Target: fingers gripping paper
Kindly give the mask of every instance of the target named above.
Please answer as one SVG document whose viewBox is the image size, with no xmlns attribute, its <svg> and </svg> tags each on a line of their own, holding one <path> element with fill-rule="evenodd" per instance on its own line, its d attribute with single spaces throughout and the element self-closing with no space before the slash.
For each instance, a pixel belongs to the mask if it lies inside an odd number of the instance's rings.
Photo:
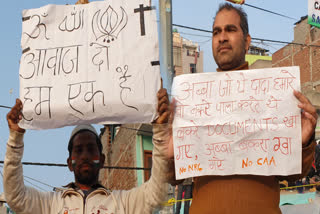
<svg viewBox="0 0 320 214">
<path fill-rule="evenodd" d="M 253 174 L 262 175 L 285 175 L 301 173 L 301 116 L 298 101 L 293 94 L 293 90 L 300 90 L 300 73 L 298 67 L 277 68 L 228 72 L 185 75 L 175 77 L 172 90 L 176 100 L 176 108 L 173 129 L 176 175 L 178 179 L 195 176 L 210 175 Z"/>
<path fill-rule="evenodd" d="M 156 117 L 156 93 L 160 86 L 160 74 L 156 14 L 155 9 L 149 6 L 149 1 L 129 1 L 114 0 L 81 5 L 49 5 L 41 8 L 23 11 L 23 25 L 21 42 L 23 53 L 21 58 L 20 75 L 20 97 L 23 103 L 23 119 L 20 124 L 23 128 L 32 129 L 46 129 L 84 123 L 129 123 L 150 122 Z"/>
</svg>

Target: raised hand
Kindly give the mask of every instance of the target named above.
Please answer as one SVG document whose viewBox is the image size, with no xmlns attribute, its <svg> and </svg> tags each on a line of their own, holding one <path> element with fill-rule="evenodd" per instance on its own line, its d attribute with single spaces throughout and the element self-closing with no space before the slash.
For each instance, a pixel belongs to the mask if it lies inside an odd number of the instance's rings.
<svg viewBox="0 0 320 214">
<path fill-rule="evenodd" d="M 155 123 L 158 124 L 168 123 L 170 114 L 169 107 L 169 101 L 168 97 L 167 90 L 163 88 L 162 88 L 158 91 L 157 95 L 158 101 L 157 111 L 159 116 L 156 120 Z"/>
<path fill-rule="evenodd" d="M 301 102 L 297 106 L 302 110 L 301 115 L 301 119 L 302 139 L 302 146 L 307 146 L 310 139 L 313 135 L 314 134 L 318 116 L 315 108 L 308 99 L 308 98 L 304 96 L 301 92 L 295 91 L 294 92 L 295 97 Z"/>
<path fill-rule="evenodd" d="M 18 124 L 19 122 L 22 118 L 22 111 L 23 107 L 22 103 L 20 99 L 16 99 L 16 103 L 15 104 L 11 109 L 9 113 L 7 115 L 7 120 L 9 129 L 22 133 L 26 132 L 25 131 L 25 129 L 20 128 Z"/>
</svg>

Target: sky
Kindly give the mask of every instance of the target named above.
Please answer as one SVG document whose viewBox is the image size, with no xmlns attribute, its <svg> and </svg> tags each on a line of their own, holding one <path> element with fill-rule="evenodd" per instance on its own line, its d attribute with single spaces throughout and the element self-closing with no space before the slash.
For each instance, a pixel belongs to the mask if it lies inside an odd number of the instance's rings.
<svg viewBox="0 0 320 214">
<path fill-rule="evenodd" d="M 2 53 L 0 59 L 1 70 L 0 87 L 0 105 L 11 106 L 15 103 L 15 99 L 19 96 L 19 60 L 21 56 L 20 40 L 21 38 L 21 13 L 23 9 L 37 8 L 49 4 L 74 4 L 77 0 L 31 0 L 27 1 L 15 0 L 1 2 L 0 15 L 0 25 L 2 28 L 0 35 L 0 50 Z M 278 16 L 246 6 L 242 6 L 248 15 L 249 25 L 249 32 L 253 38 L 257 38 L 291 42 L 293 38 L 294 23 L 300 19 L 300 17 L 307 15 L 308 1 L 296 0 L 246 0 L 247 4 L 252 5 L 276 12 L 294 18 L 295 20 Z M 68 155 L 67 146 L 72 127 L 66 127 L 64 128 L 38 131 L 28 130 L 25 135 L 25 148 L 23 161 L 30 162 L 53 163 L 65 164 Z M 214 16 L 219 4 L 225 0 L 173 0 L 172 5 L 173 23 L 207 30 L 211 30 Z M 24 175 L 33 178 L 49 185 L 59 187 L 73 181 L 73 174 L 65 167 L 24 166 Z M 177 28 L 183 37 L 197 42 L 204 53 L 204 72 L 214 72 L 217 67 L 214 62 L 211 51 L 211 34 L 179 28 Z M 0 160 L 4 160 L 6 145 L 9 133 L 6 119 L 6 115 L 9 110 L 4 108 L 0 108 Z M 272 54 L 284 46 L 274 43 L 258 42 L 254 41 L 253 45 L 268 49 Z M 33 181 L 26 178 L 26 182 L 31 182 L 44 190 L 48 191 L 52 190 L 52 188 Z M 3 190 L 2 177 L 0 177 L 0 194 Z M 158 0 L 153 2 L 154 6 L 158 6 Z M 95 126 L 98 131 L 103 126 Z M 2 167 L 0 164 L 0 170 L 2 173 Z"/>
</svg>

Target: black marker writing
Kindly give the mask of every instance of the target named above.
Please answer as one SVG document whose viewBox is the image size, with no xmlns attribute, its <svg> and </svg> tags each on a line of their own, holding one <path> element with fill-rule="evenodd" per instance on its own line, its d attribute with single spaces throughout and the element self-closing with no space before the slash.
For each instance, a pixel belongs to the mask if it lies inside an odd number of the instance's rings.
<svg viewBox="0 0 320 214">
<path fill-rule="evenodd" d="M 35 87 L 27 87 L 23 88 L 28 91 L 23 95 L 23 104 L 25 109 L 29 109 L 30 104 L 34 110 L 34 114 L 39 116 L 42 115 L 43 109 L 43 103 L 47 103 L 46 111 L 48 115 L 47 119 L 51 119 L 51 103 L 50 105 L 51 97 L 51 91 L 52 87 L 48 86 L 39 86 Z M 29 117 L 25 115 L 24 113 L 23 118 L 28 121 L 32 121 L 34 119 L 33 117 Z"/>
<path fill-rule="evenodd" d="M 58 28 L 62 31 L 72 32 L 81 28 L 83 28 L 84 24 L 84 10 L 79 11 L 75 11 L 75 7 L 74 10 L 71 14 L 70 16 L 65 16 L 63 20 L 60 24 Z"/>
<path fill-rule="evenodd" d="M 94 98 L 100 94 L 101 95 L 100 97 L 102 101 L 102 105 L 105 106 L 104 99 L 104 95 L 103 91 L 99 90 L 94 90 L 94 85 L 97 81 L 84 81 L 86 82 L 81 82 L 67 85 L 69 89 L 68 94 L 68 102 L 70 107 L 75 111 L 82 115 L 84 115 L 85 114 L 78 109 L 72 104 L 72 101 L 80 105 L 81 101 L 85 101 L 87 103 L 91 102 L 92 104 L 92 112 L 95 112 L 95 102 Z"/>
<path fill-rule="evenodd" d="M 121 7 L 120 7 L 122 14 L 122 16 L 120 20 L 118 14 L 111 6 L 107 6 L 109 7 L 101 14 L 101 10 L 98 10 L 94 15 L 92 21 L 92 30 L 95 37 L 97 41 L 110 43 L 116 39 L 121 31 L 126 27 L 128 20 L 128 16 L 125 10 Z"/>
<path fill-rule="evenodd" d="M 65 74 L 78 73 L 79 65 L 79 59 L 80 45 L 75 45 L 73 46 L 69 46 L 53 48 L 43 49 L 37 49 L 34 51 L 27 53 L 23 58 L 25 62 L 22 62 L 27 64 L 26 69 L 23 69 L 23 73 L 20 73 L 20 77 L 24 79 L 30 79 L 36 76 L 44 76 L 45 74 L 50 75 L 57 76 L 55 75 Z"/>
<path fill-rule="evenodd" d="M 95 62 L 97 57 L 101 55 L 104 48 L 106 51 L 106 56 L 105 61 L 106 59 L 107 68 L 109 71 L 109 50 L 108 48 L 110 47 L 102 45 L 98 43 L 93 42 L 89 44 L 91 45 L 89 46 L 99 46 L 95 48 L 99 51 L 92 57 L 92 63 L 97 66 L 99 67 L 99 71 L 101 71 L 101 66 L 104 62 L 104 60 L 100 60 L 97 62 Z"/>
<path fill-rule="evenodd" d="M 44 37 L 48 40 L 50 39 L 47 36 L 47 28 L 45 24 L 43 23 L 42 22 L 41 17 L 45 18 L 45 17 L 49 16 L 46 14 L 42 14 L 44 15 L 34 15 L 29 19 L 24 19 L 27 21 L 36 20 L 37 23 L 36 24 L 34 28 L 34 30 L 32 30 L 32 33 L 23 32 L 23 34 L 27 35 L 28 37 L 32 39 L 36 39 L 40 36 L 41 32 L 41 26 L 44 30 Z"/>
<path fill-rule="evenodd" d="M 127 75 L 128 69 L 128 65 L 125 65 L 123 70 L 121 67 L 117 67 L 116 70 L 118 74 L 119 72 L 122 76 L 119 78 L 120 82 L 119 85 L 121 89 L 120 94 L 120 98 L 122 102 L 122 104 L 130 108 L 132 108 L 136 110 L 137 111 L 139 111 L 138 108 L 135 107 L 127 104 L 124 102 L 123 95 L 124 91 L 127 90 L 130 92 L 132 91 L 130 87 L 127 87 L 123 85 L 131 75 Z"/>
</svg>

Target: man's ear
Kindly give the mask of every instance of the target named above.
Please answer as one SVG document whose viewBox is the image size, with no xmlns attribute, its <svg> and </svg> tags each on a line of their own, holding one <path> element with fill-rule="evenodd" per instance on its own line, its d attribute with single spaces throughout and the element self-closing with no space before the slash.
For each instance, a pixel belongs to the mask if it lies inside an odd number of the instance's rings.
<svg viewBox="0 0 320 214">
<path fill-rule="evenodd" d="M 100 155 L 100 160 L 99 165 L 100 169 L 104 167 L 105 159 L 105 155 L 103 154 Z"/>
<path fill-rule="evenodd" d="M 245 43 L 246 53 L 247 53 L 251 43 L 251 38 L 250 34 L 247 34 L 246 39 L 246 45 Z"/>
<path fill-rule="evenodd" d="M 72 161 L 70 157 L 68 158 L 67 159 L 67 163 L 68 167 L 71 172 L 75 170 L 73 170 Z"/>
</svg>

